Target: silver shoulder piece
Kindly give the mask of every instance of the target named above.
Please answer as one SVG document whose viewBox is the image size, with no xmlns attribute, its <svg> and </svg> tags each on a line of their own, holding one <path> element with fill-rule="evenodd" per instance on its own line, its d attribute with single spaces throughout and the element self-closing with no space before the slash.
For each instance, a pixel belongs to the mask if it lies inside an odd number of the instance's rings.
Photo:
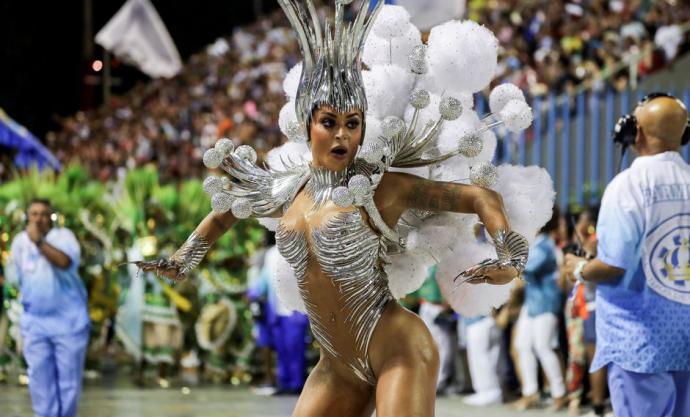
<svg viewBox="0 0 690 417">
<path fill-rule="evenodd" d="M 220 166 L 234 181 L 229 178 L 222 178 L 211 176 L 204 181 L 204 189 L 211 197 L 213 210 L 220 213 L 231 211 L 236 218 L 243 219 L 251 216 L 266 217 L 272 214 L 294 199 L 295 195 L 310 177 L 309 165 L 303 161 L 296 162 L 283 160 L 284 169 L 278 170 L 256 165 L 256 155 L 252 148 L 247 146 L 240 146 L 233 152 L 225 154 L 224 159 L 217 165 L 213 163 L 206 166 L 213 168 Z M 207 153 L 215 150 L 211 149 Z"/>
</svg>

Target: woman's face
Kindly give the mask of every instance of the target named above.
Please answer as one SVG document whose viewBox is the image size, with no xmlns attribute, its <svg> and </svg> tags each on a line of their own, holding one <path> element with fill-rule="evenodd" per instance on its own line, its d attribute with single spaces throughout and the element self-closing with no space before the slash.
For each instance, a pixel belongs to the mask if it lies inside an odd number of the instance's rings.
<svg viewBox="0 0 690 417">
<path fill-rule="evenodd" d="M 323 107 L 316 110 L 313 114 L 309 133 L 311 143 L 312 163 L 314 167 L 324 168 L 333 171 L 340 171 L 346 169 L 355 157 L 362 139 L 362 112 L 358 110 L 353 112 L 339 113 L 330 107 Z"/>
</svg>

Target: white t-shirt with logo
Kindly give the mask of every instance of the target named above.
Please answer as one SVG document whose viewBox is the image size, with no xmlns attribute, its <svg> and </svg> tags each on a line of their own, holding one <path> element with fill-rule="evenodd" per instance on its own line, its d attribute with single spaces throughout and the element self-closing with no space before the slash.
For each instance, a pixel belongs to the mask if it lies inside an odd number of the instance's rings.
<svg viewBox="0 0 690 417">
<path fill-rule="evenodd" d="M 598 241 L 598 258 L 607 264 L 627 270 L 622 277 L 599 285 L 597 289 L 597 353 L 592 366 L 593 371 L 612 362 L 629 371 L 647 373 L 681 370 L 690 371 L 690 169 L 678 152 L 666 152 L 661 154 L 637 158 L 630 168 L 618 175 L 607 188 L 602 201 L 597 230 Z"/>
</svg>

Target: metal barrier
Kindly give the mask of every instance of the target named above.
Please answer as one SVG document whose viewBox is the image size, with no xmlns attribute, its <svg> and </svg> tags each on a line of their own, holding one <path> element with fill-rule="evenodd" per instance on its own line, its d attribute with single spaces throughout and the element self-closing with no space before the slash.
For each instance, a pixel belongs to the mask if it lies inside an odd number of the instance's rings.
<svg viewBox="0 0 690 417">
<path fill-rule="evenodd" d="M 519 135 L 498 131 L 499 145 L 494 163 L 498 164 L 507 163 L 525 165 L 536 165 L 546 168 L 553 179 L 557 194 L 557 202 L 560 207 L 580 207 L 598 203 L 606 186 L 620 170 L 629 167 L 635 155 L 629 151 L 621 161 L 620 151 L 612 142 L 611 135 L 618 117 L 633 110 L 640 99 L 653 90 L 625 90 L 618 94 L 612 92 L 581 92 L 574 96 L 557 96 L 553 94 L 543 97 L 535 97 L 531 103 L 535 116 L 532 127 Z M 690 109 L 690 86 L 681 91 L 668 91 L 685 103 Z M 486 114 L 488 106 L 486 98 L 479 94 L 476 103 L 479 114 Z M 690 161 L 690 144 L 681 150 L 686 161 Z"/>
</svg>

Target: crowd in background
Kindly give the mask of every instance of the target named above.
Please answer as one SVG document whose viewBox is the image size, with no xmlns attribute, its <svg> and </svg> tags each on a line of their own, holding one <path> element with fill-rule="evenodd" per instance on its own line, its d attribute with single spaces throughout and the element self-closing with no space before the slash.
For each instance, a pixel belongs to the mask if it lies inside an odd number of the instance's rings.
<svg viewBox="0 0 690 417">
<path fill-rule="evenodd" d="M 484 24 L 496 34 L 502 47 L 498 79 L 516 84 L 531 95 L 539 95 L 554 91 L 571 93 L 579 86 L 596 89 L 611 87 L 620 91 L 629 85 L 631 64 L 640 79 L 665 66 L 690 48 L 690 36 L 681 27 L 690 20 L 690 5 L 686 2 L 642 0 L 623 1 L 619 0 L 584 0 L 566 1 L 470 0 L 469 5 L 469 17 Z"/>
<path fill-rule="evenodd" d="M 154 162 L 158 167 L 163 181 L 202 176 L 203 169 L 202 154 L 220 137 L 232 137 L 236 142 L 250 144 L 259 150 L 269 150 L 282 142 L 278 124 L 278 114 L 285 101 L 282 82 L 287 70 L 298 61 L 299 49 L 281 15 L 276 13 L 238 30 L 227 40 L 223 39 L 205 50 L 191 57 L 180 74 L 171 79 L 160 79 L 138 85 L 125 95 L 111 99 L 111 103 L 96 110 L 81 112 L 64 119 L 62 130 L 48 134 L 46 141 L 48 146 L 63 163 L 75 160 L 86 165 L 95 176 L 104 181 L 118 179 L 128 169 Z"/>
<path fill-rule="evenodd" d="M 230 137 L 237 142 L 251 144 L 262 154 L 284 141 L 278 127 L 278 113 L 286 101 L 281 86 L 287 70 L 300 60 L 299 48 L 281 11 L 277 11 L 248 26 L 237 28 L 229 38 L 220 40 L 205 50 L 191 57 L 180 74 L 169 80 L 162 79 L 139 85 L 126 94 L 112 99 L 108 105 L 64 118 L 61 130 L 47 134 L 47 145 L 63 163 L 74 161 L 87 165 L 94 176 L 104 181 L 118 179 L 127 169 L 153 162 L 158 165 L 163 181 L 202 176 L 204 168 L 201 159 L 204 151 L 219 137 Z M 681 30 L 681 23 L 690 21 L 690 6 L 687 2 L 598 0 L 561 1 L 473 0 L 468 2 L 468 16 L 484 24 L 496 33 L 501 45 L 500 62 L 496 82 L 513 82 L 533 96 L 556 90 L 571 92 L 580 85 L 596 88 L 626 88 L 629 76 L 628 63 L 641 52 L 649 52 L 639 63 L 638 76 L 642 77 L 662 67 L 690 48 L 689 34 Z"/>
</svg>

